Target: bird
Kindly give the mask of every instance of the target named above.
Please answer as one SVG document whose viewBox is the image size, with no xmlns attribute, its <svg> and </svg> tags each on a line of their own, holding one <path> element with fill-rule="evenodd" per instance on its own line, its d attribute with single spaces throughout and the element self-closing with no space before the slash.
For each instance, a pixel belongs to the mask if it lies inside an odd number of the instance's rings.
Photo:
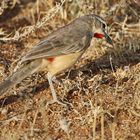
<svg viewBox="0 0 140 140">
<path fill-rule="evenodd" d="M 53 79 L 55 79 L 55 76 L 61 73 L 74 65 L 80 58 L 90 45 L 92 39 L 95 38 L 101 39 L 105 39 L 107 43 L 113 45 L 113 42 L 111 38 L 108 33 L 108 28 L 106 23 L 104 19 L 97 15 L 93 14 L 87 14 L 89 15 L 84 15 L 75 19 L 68 24 L 64 26 L 57 29 L 51 33 L 46 36 L 46 37 L 31 48 L 21 59 L 21 66 L 1 83 L 0 86 L 0 96 L 15 85 L 21 82 L 22 80 L 36 72 L 45 71 L 47 72 L 48 83 L 49 83 L 53 99 L 49 103 L 54 103 L 63 104 L 58 98 L 56 94 L 56 92 L 53 85 Z"/>
</svg>

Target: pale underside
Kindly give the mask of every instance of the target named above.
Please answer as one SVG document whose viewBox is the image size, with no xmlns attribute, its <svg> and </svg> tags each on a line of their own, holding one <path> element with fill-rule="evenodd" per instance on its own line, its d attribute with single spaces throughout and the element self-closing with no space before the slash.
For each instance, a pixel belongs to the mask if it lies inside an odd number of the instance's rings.
<svg viewBox="0 0 140 140">
<path fill-rule="evenodd" d="M 74 53 L 66 55 L 59 56 L 55 57 L 53 61 L 51 62 L 46 59 L 42 59 L 41 65 L 40 68 L 41 72 L 43 69 L 43 71 L 47 71 L 53 75 L 59 74 L 61 72 L 69 68 L 76 63 L 76 61 L 80 58 L 84 51 L 82 51 L 80 52 Z"/>
</svg>

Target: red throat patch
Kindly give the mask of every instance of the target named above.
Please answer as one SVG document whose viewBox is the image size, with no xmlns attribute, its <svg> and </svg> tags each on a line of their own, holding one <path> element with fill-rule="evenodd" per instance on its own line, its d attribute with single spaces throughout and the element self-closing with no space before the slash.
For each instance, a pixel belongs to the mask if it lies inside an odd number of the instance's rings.
<svg viewBox="0 0 140 140">
<path fill-rule="evenodd" d="M 98 38 L 102 39 L 104 36 L 104 34 L 98 33 L 94 33 L 94 37 L 97 38 Z"/>
<path fill-rule="evenodd" d="M 46 59 L 50 62 L 53 62 L 55 58 L 51 57 Z"/>
</svg>

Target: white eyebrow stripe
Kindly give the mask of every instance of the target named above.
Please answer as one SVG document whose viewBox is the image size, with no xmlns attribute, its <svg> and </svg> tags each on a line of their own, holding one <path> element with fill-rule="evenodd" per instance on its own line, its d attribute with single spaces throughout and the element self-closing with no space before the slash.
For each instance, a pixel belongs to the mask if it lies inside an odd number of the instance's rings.
<svg viewBox="0 0 140 140">
<path fill-rule="evenodd" d="M 106 21 L 101 18 L 97 16 L 95 16 L 96 18 L 97 19 L 102 23 L 106 25 L 107 26 L 106 22 L 104 22 Z"/>
<path fill-rule="evenodd" d="M 105 20 L 100 17 L 96 16 L 94 17 L 103 24 L 105 25 L 105 28 L 104 28 L 106 32 L 108 32 L 108 28 L 106 23 Z"/>
</svg>

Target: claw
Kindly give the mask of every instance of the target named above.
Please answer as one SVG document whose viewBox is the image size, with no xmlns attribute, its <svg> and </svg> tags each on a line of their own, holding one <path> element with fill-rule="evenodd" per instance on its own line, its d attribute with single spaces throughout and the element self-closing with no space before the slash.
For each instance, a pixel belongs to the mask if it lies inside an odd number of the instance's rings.
<svg viewBox="0 0 140 140">
<path fill-rule="evenodd" d="M 57 103 L 67 108 L 69 106 L 66 106 L 70 103 L 65 103 L 64 101 L 64 103 L 61 101 L 57 99 L 53 99 L 53 100 L 47 102 L 46 107 L 46 109 L 48 105 L 52 104 Z"/>
</svg>

